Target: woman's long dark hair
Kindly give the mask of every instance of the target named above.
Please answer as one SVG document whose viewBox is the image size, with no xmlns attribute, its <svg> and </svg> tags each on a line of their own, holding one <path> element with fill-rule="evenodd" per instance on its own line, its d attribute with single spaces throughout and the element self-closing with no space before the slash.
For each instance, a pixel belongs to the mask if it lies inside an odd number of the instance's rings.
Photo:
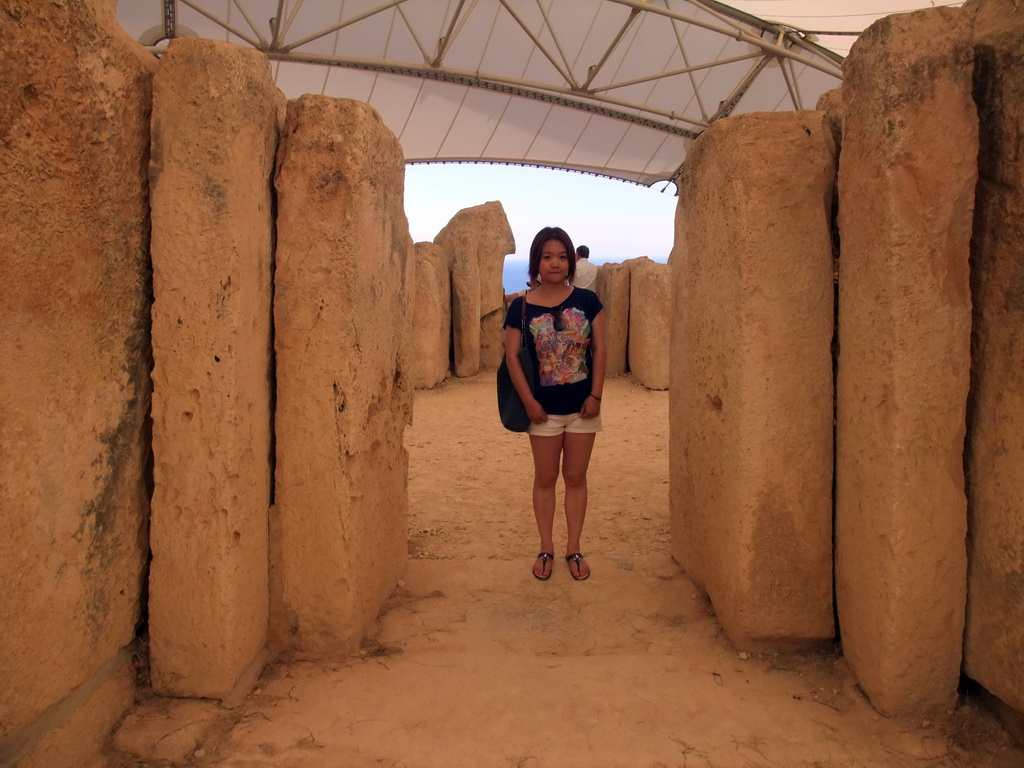
<svg viewBox="0 0 1024 768">
<path fill-rule="evenodd" d="M 539 276 L 539 269 L 543 245 L 550 240 L 556 240 L 565 245 L 569 262 L 568 271 L 568 280 L 572 284 L 575 274 L 575 249 L 570 237 L 564 230 L 558 227 L 545 227 L 537 233 L 530 248 L 529 267 L 529 274 L 531 281 L 537 280 Z"/>
</svg>

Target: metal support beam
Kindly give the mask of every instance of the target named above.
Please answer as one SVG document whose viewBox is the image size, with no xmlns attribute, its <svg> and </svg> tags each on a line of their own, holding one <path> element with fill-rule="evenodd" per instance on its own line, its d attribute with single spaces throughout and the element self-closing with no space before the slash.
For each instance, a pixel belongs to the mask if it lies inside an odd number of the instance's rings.
<svg viewBox="0 0 1024 768">
<path fill-rule="evenodd" d="M 176 11 L 175 0 L 163 0 L 164 32 L 164 39 L 169 40 L 177 36 L 176 27 Z"/>
<path fill-rule="evenodd" d="M 374 60 L 332 56 L 309 53 L 268 51 L 270 60 L 286 62 L 300 62 L 357 69 L 422 78 L 481 88 L 547 102 L 606 116 L 669 133 L 694 137 L 709 126 L 709 122 L 672 111 L 653 108 L 647 105 L 606 97 L 594 97 L 581 101 L 587 95 L 569 87 L 560 87 L 514 78 L 491 75 L 485 77 L 478 72 L 443 68 L 421 67 L 384 63 Z M 691 127 L 676 124 L 684 123 Z"/>
<path fill-rule="evenodd" d="M 612 53 L 616 48 L 628 30 L 639 16 L 640 12 L 634 9 L 630 13 L 629 17 L 619 30 L 614 38 L 597 64 L 591 66 L 588 70 L 587 80 L 583 83 L 583 90 L 588 90 L 592 84 L 593 80 L 600 71 Z"/>
<path fill-rule="evenodd" d="M 578 85 L 575 81 L 570 72 L 562 67 L 555 59 L 533 32 L 515 12 L 510 6 L 507 0 L 498 0 L 501 4 L 529 37 L 539 51 L 543 54 L 562 77 L 570 86 L 578 89 Z"/>
<path fill-rule="evenodd" d="M 233 27 L 227 22 L 216 16 L 192 0 L 179 0 L 194 10 L 212 21 L 227 31 L 243 40 L 254 48 L 260 48 L 258 41 L 239 30 Z"/>
<path fill-rule="evenodd" d="M 408 0 L 392 0 L 382 5 L 371 9 L 332 26 L 324 29 L 283 47 L 282 50 L 286 52 L 289 51 L 333 33 L 358 22 L 371 17 L 407 1 Z"/>
<path fill-rule="evenodd" d="M 829 66 L 817 61 L 796 54 L 778 45 L 767 42 L 761 38 L 746 32 L 721 26 L 696 17 L 689 16 L 664 8 L 657 7 L 641 0 L 607 0 L 607 1 L 685 22 L 761 48 L 766 53 L 776 57 L 792 59 L 812 68 L 840 79 L 842 75 L 840 68 Z"/>
</svg>

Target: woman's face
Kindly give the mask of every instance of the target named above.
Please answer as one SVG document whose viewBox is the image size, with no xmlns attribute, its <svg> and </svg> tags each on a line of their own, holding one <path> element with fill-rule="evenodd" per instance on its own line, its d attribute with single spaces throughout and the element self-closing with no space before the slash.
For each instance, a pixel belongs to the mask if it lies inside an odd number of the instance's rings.
<svg viewBox="0 0 1024 768">
<path fill-rule="evenodd" d="M 539 275 L 543 283 L 556 284 L 564 282 L 568 279 L 569 257 L 566 247 L 562 242 L 556 239 L 552 239 L 545 242 L 542 247 L 539 268 Z"/>
</svg>

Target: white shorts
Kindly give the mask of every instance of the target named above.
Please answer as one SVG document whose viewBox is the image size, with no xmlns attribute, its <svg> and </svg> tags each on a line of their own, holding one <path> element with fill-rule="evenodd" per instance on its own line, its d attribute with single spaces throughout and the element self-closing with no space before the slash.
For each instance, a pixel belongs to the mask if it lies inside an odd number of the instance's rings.
<svg viewBox="0 0 1024 768">
<path fill-rule="evenodd" d="M 535 436 L 555 436 L 567 433 L 579 433 L 583 434 L 596 433 L 602 430 L 602 426 L 600 414 L 594 418 L 586 419 L 582 418 L 578 412 L 573 414 L 555 415 L 549 414 L 546 422 L 542 424 L 531 423 L 528 429 L 528 434 Z"/>
</svg>

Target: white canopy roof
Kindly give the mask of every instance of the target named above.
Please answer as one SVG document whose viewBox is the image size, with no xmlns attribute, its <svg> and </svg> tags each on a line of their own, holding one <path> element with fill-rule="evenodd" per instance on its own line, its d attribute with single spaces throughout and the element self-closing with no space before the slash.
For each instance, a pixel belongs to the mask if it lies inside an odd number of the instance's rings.
<svg viewBox="0 0 1024 768">
<path fill-rule="evenodd" d="M 645 184 L 676 179 L 691 141 L 717 119 L 736 113 L 814 108 L 818 95 L 840 84 L 842 56 L 814 43 L 808 35 L 783 22 L 768 22 L 711 0 L 151 0 L 119 0 L 118 19 L 129 34 L 149 46 L 175 36 L 199 35 L 263 49 L 272 61 L 276 83 L 289 99 L 308 92 L 358 99 L 374 106 L 401 142 L 408 162 L 496 162 L 565 168 Z M 750 0 L 747 5 L 772 6 L 772 2 Z M 885 0 L 903 11 L 908 3 Z"/>
</svg>

